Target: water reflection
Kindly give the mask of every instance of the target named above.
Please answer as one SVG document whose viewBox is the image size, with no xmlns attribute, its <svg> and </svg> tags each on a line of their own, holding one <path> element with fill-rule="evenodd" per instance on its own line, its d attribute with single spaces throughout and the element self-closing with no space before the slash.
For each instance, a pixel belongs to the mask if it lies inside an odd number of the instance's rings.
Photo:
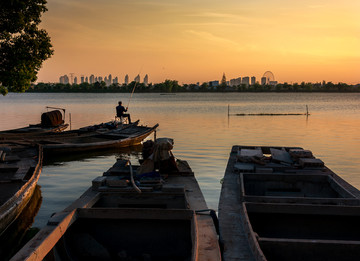
<svg viewBox="0 0 360 261">
<path fill-rule="evenodd" d="M 82 152 L 63 154 L 58 155 L 54 156 L 50 155 L 51 156 L 44 155 L 43 166 L 60 166 L 67 162 L 78 161 L 82 161 L 94 159 L 101 157 L 106 157 L 115 156 L 115 158 L 124 159 L 129 159 L 130 157 L 138 160 L 141 154 L 142 148 L 142 144 L 137 145 L 125 148 L 110 149 L 97 151 L 87 152 Z"/>
<path fill-rule="evenodd" d="M 42 197 L 41 193 L 40 186 L 37 185 L 33 195 L 29 202 L 17 219 L 16 219 L 0 237 L 0 260 L 8 260 L 38 232 L 39 228 L 33 228 L 29 229 L 32 225 L 34 223 L 34 219 L 38 212 L 40 208 L 42 201 Z"/>
<path fill-rule="evenodd" d="M 224 174 L 230 150 L 233 145 L 296 146 L 311 150 L 316 157 L 320 158 L 334 171 L 353 185 L 360 188 L 359 166 L 360 162 L 357 151 L 360 146 L 359 128 L 360 124 L 360 93 L 179 93 L 175 95 L 144 94 L 134 93 L 129 109 L 133 119 L 140 119 L 140 123 L 152 126 L 156 123 L 160 124 L 157 134 L 158 137 L 169 137 L 175 139 L 174 156 L 188 161 L 196 176 L 209 207 L 217 209 L 219 195 L 221 187 L 219 182 Z M 0 130 L 21 127 L 31 123 L 38 122 L 43 108 L 50 104 L 57 107 L 65 107 L 72 115 L 72 129 L 108 121 L 114 118 L 116 103 L 120 100 L 128 100 L 130 94 L 90 93 L 30 93 L 28 94 L 10 94 L 0 98 Z M 92 180 L 113 165 L 117 157 L 125 157 L 136 161 L 137 156 L 127 152 L 116 152 L 90 156 L 75 155 L 70 157 L 51 159 L 44 167 L 39 181 L 44 199 L 37 218 L 43 224 L 53 212 L 60 211 L 84 192 L 90 185 Z M 310 114 L 309 118 L 298 116 L 270 117 L 228 117 L 228 104 L 230 104 L 230 113 L 276 113 L 305 112 L 305 105 L 308 105 Z"/>
<path fill-rule="evenodd" d="M 116 149 L 87 153 L 78 153 L 61 155 L 54 157 L 48 157 L 44 159 L 42 173 L 38 183 L 42 186 L 42 193 L 44 198 L 43 203 L 39 212 L 35 219 L 35 225 L 42 228 L 47 222 L 52 213 L 61 211 L 75 200 L 82 195 L 84 191 L 90 187 L 93 179 L 101 175 L 115 163 L 117 159 L 131 160 L 132 164 L 138 164 L 141 157 L 142 145 L 138 145 L 127 148 Z"/>
</svg>

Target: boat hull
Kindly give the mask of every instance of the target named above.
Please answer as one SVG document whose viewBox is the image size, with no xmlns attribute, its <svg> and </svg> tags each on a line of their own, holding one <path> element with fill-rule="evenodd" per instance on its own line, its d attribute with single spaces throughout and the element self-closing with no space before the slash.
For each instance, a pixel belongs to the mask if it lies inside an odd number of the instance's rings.
<svg viewBox="0 0 360 261">
<path fill-rule="evenodd" d="M 26 174 L 22 172 L 23 179 L 20 178 L 18 179 L 14 176 L 19 175 L 18 171 L 14 175 L 7 180 L 2 180 L 0 185 L 2 192 L 1 191 L 2 199 L 2 204 L 0 207 L 0 233 L 4 232 L 9 225 L 17 218 L 29 202 L 32 197 L 36 187 L 38 180 L 40 176 L 42 165 L 42 149 L 40 148 L 37 155 L 33 155 L 37 158 L 36 162 L 32 162 L 32 159 L 26 160 L 20 159 L 18 170 L 20 170 L 25 167 Z M 8 172 L 4 169 L 1 170 L 8 174 Z M 28 166 L 30 163 L 35 165 Z M 8 168 L 11 164 L 7 164 Z M 21 161 L 25 161 L 23 164 Z M 27 166 L 29 170 L 26 170 Z"/>
<path fill-rule="evenodd" d="M 103 150 L 117 148 L 123 148 L 133 146 L 135 146 L 139 144 L 150 135 L 155 132 L 158 125 L 155 125 L 154 127 L 146 129 L 146 130 L 140 133 L 128 136 L 100 134 L 96 133 L 91 136 L 86 136 L 77 140 L 72 138 L 68 139 L 58 140 L 59 143 L 56 144 L 56 140 L 51 140 L 47 143 L 46 141 L 42 144 L 45 155 L 52 154 L 60 154 L 78 152 Z"/>
<path fill-rule="evenodd" d="M 55 127 L 42 127 L 39 125 L 31 125 L 28 127 L 5 131 L 1 131 L 0 134 L 0 140 L 14 140 L 18 139 L 31 138 L 31 137 L 45 134 L 50 133 L 58 133 L 63 131 L 67 128 L 68 128 L 69 124 L 61 124 Z"/>
</svg>

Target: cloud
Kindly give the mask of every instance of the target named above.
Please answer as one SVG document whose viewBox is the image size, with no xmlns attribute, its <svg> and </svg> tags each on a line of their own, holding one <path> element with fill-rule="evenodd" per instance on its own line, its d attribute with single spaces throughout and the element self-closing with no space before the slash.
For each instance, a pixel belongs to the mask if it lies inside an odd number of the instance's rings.
<svg viewBox="0 0 360 261">
<path fill-rule="evenodd" d="M 201 12 L 203 13 L 198 13 L 188 14 L 184 16 L 197 17 L 215 18 L 238 18 L 239 16 L 240 15 L 236 15 L 229 13 L 225 13 L 207 12 Z"/>
<path fill-rule="evenodd" d="M 237 44 L 237 43 L 228 39 L 221 37 L 216 36 L 208 32 L 200 31 L 188 30 L 184 31 L 189 34 L 191 34 L 203 39 L 210 41 L 216 42 L 220 43 Z"/>
<path fill-rule="evenodd" d="M 308 8 L 313 9 L 322 9 L 326 7 L 326 5 L 322 5 L 318 4 L 319 5 L 308 5 Z"/>
</svg>

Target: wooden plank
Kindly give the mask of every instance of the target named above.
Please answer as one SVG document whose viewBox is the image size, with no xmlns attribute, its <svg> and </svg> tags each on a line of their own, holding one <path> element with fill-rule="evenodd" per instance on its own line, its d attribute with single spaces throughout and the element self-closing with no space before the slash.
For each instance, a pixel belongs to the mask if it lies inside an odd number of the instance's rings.
<svg viewBox="0 0 360 261">
<path fill-rule="evenodd" d="M 220 243 L 223 245 L 223 261 L 255 261 L 255 259 L 249 245 L 248 239 L 243 224 L 240 213 L 242 212 L 242 207 L 239 201 L 240 196 L 239 181 L 239 175 L 233 172 L 233 166 L 236 161 L 236 157 L 238 149 L 238 146 L 234 146 L 230 155 L 227 167 L 225 173 L 221 191 L 219 206 Z"/>
<path fill-rule="evenodd" d="M 25 177 L 30 170 L 32 168 L 28 167 L 23 167 L 19 168 L 11 179 L 13 181 L 20 181 L 24 180 Z"/>
</svg>

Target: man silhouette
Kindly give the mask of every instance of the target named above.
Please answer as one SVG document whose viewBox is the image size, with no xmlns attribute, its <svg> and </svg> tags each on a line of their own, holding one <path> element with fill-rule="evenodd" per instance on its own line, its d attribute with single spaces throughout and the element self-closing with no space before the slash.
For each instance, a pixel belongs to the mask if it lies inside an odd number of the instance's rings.
<svg viewBox="0 0 360 261">
<path fill-rule="evenodd" d="M 120 101 L 117 103 L 119 104 L 116 108 L 117 117 L 121 118 L 122 117 L 127 117 L 128 119 L 128 123 L 131 124 L 131 121 L 130 114 L 126 114 L 123 112 L 127 112 L 128 108 L 124 108 L 126 107 L 122 106 L 122 102 Z"/>
</svg>

